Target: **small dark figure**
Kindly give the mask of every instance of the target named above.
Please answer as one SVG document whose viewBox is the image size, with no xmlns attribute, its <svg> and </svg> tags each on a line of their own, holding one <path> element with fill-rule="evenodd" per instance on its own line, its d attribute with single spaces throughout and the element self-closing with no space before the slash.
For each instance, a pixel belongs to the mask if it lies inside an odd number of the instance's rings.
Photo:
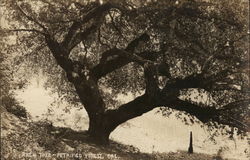
<svg viewBox="0 0 250 160">
<path fill-rule="evenodd" d="M 193 144 L 192 131 L 190 133 L 190 142 L 188 150 L 188 153 L 192 154 L 193 152 Z"/>
</svg>

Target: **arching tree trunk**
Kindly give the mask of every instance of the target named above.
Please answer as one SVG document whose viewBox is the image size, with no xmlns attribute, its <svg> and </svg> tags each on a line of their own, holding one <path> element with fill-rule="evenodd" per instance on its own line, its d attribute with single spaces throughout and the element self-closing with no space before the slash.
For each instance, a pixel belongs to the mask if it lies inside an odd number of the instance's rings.
<svg viewBox="0 0 250 160">
<path fill-rule="evenodd" d="M 89 127 L 88 132 L 93 141 L 98 144 L 105 145 L 109 144 L 109 137 L 112 131 L 114 131 L 116 127 L 130 119 L 140 116 L 144 113 L 148 112 L 154 108 L 154 105 L 150 103 L 146 94 L 143 95 L 138 97 L 132 101 L 125 104 L 121 106 L 117 109 L 112 110 L 108 110 L 105 112 L 101 114 L 95 114 L 90 113 L 89 116 Z"/>
</svg>

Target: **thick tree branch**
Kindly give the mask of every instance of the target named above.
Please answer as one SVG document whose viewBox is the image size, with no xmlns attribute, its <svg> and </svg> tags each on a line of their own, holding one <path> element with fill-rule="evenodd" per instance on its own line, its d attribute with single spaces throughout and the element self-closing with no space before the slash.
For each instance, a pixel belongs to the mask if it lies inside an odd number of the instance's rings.
<svg viewBox="0 0 250 160">
<path fill-rule="evenodd" d="M 228 110 L 232 110 L 239 105 L 246 105 L 249 103 L 249 99 L 244 100 L 230 103 L 231 104 L 226 105 L 220 109 L 216 109 L 216 107 L 209 106 L 205 107 L 194 103 L 178 99 L 178 89 L 175 89 L 175 93 L 170 90 L 168 94 L 162 93 L 155 94 L 155 98 L 151 98 L 146 92 L 144 95 L 140 96 L 128 103 L 121 105 L 118 109 L 114 110 L 108 110 L 106 113 L 107 117 L 112 118 L 112 125 L 111 130 L 115 129 L 118 125 L 130 119 L 140 116 L 145 113 L 157 107 L 164 106 L 180 111 L 183 111 L 198 118 L 198 119 L 204 123 L 211 121 L 218 122 L 218 123 L 235 127 L 239 127 L 240 122 L 236 121 L 232 122 L 224 121 L 224 118 L 219 117 L 221 115 L 225 116 L 222 113 Z M 241 124 L 241 129 L 246 129 L 247 127 L 245 125 Z"/>
<path fill-rule="evenodd" d="M 215 116 L 217 116 L 217 115 L 219 111 L 214 107 L 202 107 L 196 104 L 189 102 L 178 99 L 177 99 L 167 105 L 161 104 L 164 106 L 166 106 L 173 109 L 181 111 L 186 111 L 184 112 L 191 114 L 189 115 L 194 115 L 196 117 L 201 121 L 205 123 L 206 122 L 207 122 Z"/>
<path fill-rule="evenodd" d="M 170 92 L 166 94 L 161 92 L 160 91 L 156 93 L 151 95 L 146 93 L 125 104 L 121 105 L 118 109 L 112 110 L 107 110 L 105 114 L 109 118 L 112 123 L 110 130 L 114 129 L 120 124 L 127 121 L 128 120 L 142 115 L 143 114 L 148 112 L 157 107 L 158 107 L 171 104 L 173 100 L 176 100 L 179 95 L 179 90 L 171 92 Z"/>
<path fill-rule="evenodd" d="M 125 50 L 114 48 L 104 52 L 102 55 L 102 57 L 99 64 L 92 68 L 91 73 L 92 75 L 96 77 L 97 80 L 109 73 L 131 62 L 133 61 L 131 60 L 135 60 L 142 64 L 148 60 L 149 54 L 146 53 L 145 55 L 146 57 L 142 56 L 145 54 L 139 55 L 133 54 L 134 51 L 139 44 L 141 42 L 145 42 L 149 40 L 149 36 L 146 34 L 142 34 L 142 35 L 130 42 L 126 48 Z M 116 57 L 109 60 L 108 59 L 109 56 L 113 56 L 114 55 L 120 55 Z M 154 56 L 155 55 L 151 56 L 154 57 Z M 146 60 L 144 59 L 145 57 L 146 59 Z"/>
<path fill-rule="evenodd" d="M 183 78 L 175 78 L 168 81 L 162 90 L 162 92 L 167 92 L 172 89 L 179 89 L 177 90 L 188 88 L 201 88 L 205 87 L 205 82 L 202 74 L 194 74 L 189 76 L 188 76 L 182 79 Z"/>
<path fill-rule="evenodd" d="M 150 102 L 148 97 L 145 93 L 144 95 L 138 97 L 133 100 L 132 101 L 122 105 L 117 109 L 115 110 L 110 110 L 106 111 L 106 113 L 107 117 L 111 118 L 110 120 L 112 123 L 110 130 L 112 130 L 122 123 L 123 123 L 130 119 L 140 116 L 145 113 L 153 109 L 154 107 L 151 102 Z"/>
<path fill-rule="evenodd" d="M 250 126 L 247 126 L 249 125 L 243 123 L 241 120 L 237 119 L 234 118 L 229 115 L 225 114 L 225 111 L 233 109 L 233 108 L 228 107 L 229 104 L 225 106 L 226 110 L 224 109 L 217 109 L 214 107 L 202 107 L 197 104 L 196 104 L 178 99 L 174 100 L 176 101 L 173 101 L 167 105 L 164 105 L 170 108 L 175 109 L 180 111 L 184 111 L 189 114 L 194 116 L 200 120 L 201 122 L 206 123 L 211 121 L 214 122 L 218 122 L 219 124 L 228 125 L 231 127 L 236 127 L 242 130 L 246 130 L 245 131 L 249 130 Z M 235 105 L 233 101 L 233 107 Z"/>
<path fill-rule="evenodd" d="M 113 71 L 122 67 L 132 62 L 131 59 L 129 59 L 123 56 L 119 56 L 117 57 L 113 56 L 115 57 L 109 60 L 104 63 L 100 62 L 99 64 L 92 68 L 91 73 L 97 80 L 103 77 L 109 73 L 113 72 Z M 157 53 L 155 52 L 142 52 L 138 54 L 141 58 L 142 57 L 147 60 L 154 61 L 157 56 Z M 110 50 L 109 49 L 108 54 L 111 54 L 112 50 Z"/>
<path fill-rule="evenodd" d="M 213 74 L 209 76 L 204 76 L 204 74 L 202 73 L 196 74 L 196 73 L 191 75 L 184 78 L 178 78 L 170 79 L 166 84 L 162 90 L 163 92 L 167 92 L 172 89 L 176 89 L 195 88 L 201 88 L 209 91 L 213 85 L 217 82 L 222 80 L 226 77 L 234 72 L 229 69 L 226 69 L 214 74 Z"/>
<path fill-rule="evenodd" d="M 74 66 L 72 62 L 69 58 L 68 55 L 68 51 L 61 46 L 57 41 L 52 39 L 49 35 L 45 36 L 45 40 L 47 44 L 47 45 L 51 51 L 59 66 L 63 68 L 66 72 L 70 72 L 74 71 Z"/>
<path fill-rule="evenodd" d="M 146 42 L 150 40 L 150 36 L 147 34 L 145 33 L 143 34 L 132 41 L 130 42 L 125 50 L 128 52 L 129 52 L 133 53 L 136 48 L 139 44 L 141 42 L 145 43 Z"/>
<path fill-rule="evenodd" d="M 99 26 L 97 25 L 93 25 L 90 27 L 85 29 L 85 31 L 77 33 L 72 41 L 70 41 L 67 48 L 69 49 L 69 52 L 71 50 L 76 46 L 82 41 L 85 39 L 87 39 L 90 34 L 97 30 Z"/>
</svg>

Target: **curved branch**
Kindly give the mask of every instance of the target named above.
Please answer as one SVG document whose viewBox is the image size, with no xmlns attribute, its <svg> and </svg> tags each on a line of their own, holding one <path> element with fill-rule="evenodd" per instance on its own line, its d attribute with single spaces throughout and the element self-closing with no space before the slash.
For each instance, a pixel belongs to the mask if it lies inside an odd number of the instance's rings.
<svg viewBox="0 0 250 160">
<path fill-rule="evenodd" d="M 67 45 L 67 47 L 69 50 L 70 51 L 82 41 L 87 38 L 90 34 L 97 30 L 98 26 L 99 25 L 92 25 L 92 26 L 86 29 L 85 31 L 77 33 L 72 41 L 70 41 Z"/>
<path fill-rule="evenodd" d="M 196 104 L 187 101 L 179 100 L 181 99 L 177 99 L 173 101 L 171 101 L 173 102 L 167 105 L 163 105 L 170 108 L 181 111 L 185 111 L 185 112 L 195 116 L 196 117 L 201 121 L 205 123 L 207 122 L 214 117 L 218 115 L 219 111 L 214 107 L 202 107 Z"/>
<path fill-rule="evenodd" d="M 225 105 L 221 108 L 218 109 L 214 106 L 202 106 L 198 104 L 187 101 L 181 100 L 178 98 L 171 100 L 171 101 L 163 99 L 158 101 L 160 107 L 161 106 L 165 106 L 176 110 L 183 111 L 198 118 L 201 122 L 206 123 L 210 121 L 217 122 L 224 125 L 228 125 L 232 127 L 236 127 L 242 130 L 247 130 L 250 128 L 249 124 L 245 124 L 238 119 L 233 118 L 230 114 L 227 114 L 228 111 L 232 111 L 235 112 L 234 110 L 235 108 L 239 108 L 241 106 L 245 106 L 247 111 L 247 108 L 249 104 L 250 99 L 245 99 L 229 103 L 230 104 Z M 247 117 L 247 112 L 246 115 Z"/>
<path fill-rule="evenodd" d="M 209 91 L 210 90 L 211 90 L 212 85 L 213 85 L 217 82 L 223 79 L 234 72 L 229 69 L 224 69 L 224 70 L 206 77 L 205 77 L 203 73 L 196 74 L 196 73 L 191 75 L 184 78 L 175 78 L 168 81 L 162 90 L 163 92 L 167 92 L 172 89 L 176 89 L 195 88 L 201 88 Z"/>
<path fill-rule="evenodd" d="M 140 96 L 129 102 L 120 106 L 118 109 L 112 110 L 107 110 L 105 114 L 109 118 L 112 123 L 110 130 L 114 130 L 116 127 L 122 123 L 123 123 L 130 119 L 140 116 L 145 113 L 153 109 L 154 107 L 151 102 L 150 102 L 148 97 L 145 93 L 144 95 Z"/>
<path fill-rule="evenodd" d="M 202 74 L 195 74 L 188 76 L 182 79 L 180 78 L 175 78 L 168 81 L 162 90 L 162 92 L 167 92 L 172 89 L 179 89 L 177 90 L 188 88 L 203 88 L 207 85 L 205 85 L 206 82 Z"/>
<path fill-rule="evenodd" d="M 155 57 L 153 56 L 148 56 L 147 52 L 146 54 L 142 53 L 141 55 L 139 54 L 132 54 L 140 42 L 145 42 L 144 43 L 149 40 L 149 36 L 146 34 L 142 34 L 142 35 L 130 42 L 124 50 L 115 48 L 109 50 L 104 52 L 102 55 L 103 56 L 100 61 L 100 63 L 95 66 L 91 69 L 91 73 L 97 80 L 111 72 L 131 62 L 137 59 L 139 63 L 143 63 L 142 64 L 148 60 L 149 60 L 149 57 Z M 107 60 L 107 59 L 109 55 L 113 56 L 114 55 L 125 55 L 123 56 L 118 56 L 110 60 Z M 145 55 L 146 57 L 142 56 Z M 116 51 L 116 53 L 113 52 Z M 105 60 L 105 64 L 104 62 Z"/>
<path fill-rule="evenodd" d="M 74 70 L 74 66 L 72 62 L 68 57 L 69 53 L 68 55 L 67 49 L 66 51 L 58 42 L 54 40 L 48 35 L 46 35 L 45 38 L 45 40 L 49 49 L 50 49 L 59 66 L 63 68 L 66 72 L 72 72 Z"/>
</svg>

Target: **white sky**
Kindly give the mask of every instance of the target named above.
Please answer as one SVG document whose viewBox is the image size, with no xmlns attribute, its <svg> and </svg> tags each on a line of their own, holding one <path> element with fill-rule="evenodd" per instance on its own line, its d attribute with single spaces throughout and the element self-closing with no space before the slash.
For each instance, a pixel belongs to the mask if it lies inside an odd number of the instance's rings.
<svg viewBox="0 0 250 160">
<path fill-rule="evenodd" d="M 111 139 L 126 144 L 132 145 L 139 148 L 142 152 L 146 152 L 150 153 L 155 152 L 167 152 L 181 150 L 187 150 L 189 142 L 189 132 L 193 131 L 194 151 L 196 152 L 213 153 L 217 153 L 218 149 L 225 148 L 225 150 L 222 154 L 226 157 L 237 158 L 243 160 L 248 159 L 244 151 L 247 147 L 247 140 L 236 140 L 236 149 L 235 146 L 235 142 L 226 138 L 221 136 L 217 138 L 217 145 L 208 140 L 209 136 L 208 132 L 196 124 L 192 126 L 188 126 L 176 119 L 173 114 L 170 118 L 163 117 L 159 114 L 155 114 L 156 110 L 147 113 L 140 117 L 131 120 L 127 123 L 120 126 L 111 134 Z M 24 102 L 24 105 L 33 117 L 40 116 L 47 111 L 48 107 L 55 96 L 49 94 L 49 92 L 42 88 L 42 81 L 38 82 L 35 78 L 29 87 L 22 92 L 17 92 L 18 98 Z M 73 109 L 70 114 L 63 115 L 62 108 L 57 108 L 55 112 L 56 114 L 50 119 L 53 119 L 55 125 L 63 125 L 77 129 L 86 130 L 88 127 L 88 119 L 85 111 L 81 110 Z"/>
</svg>

